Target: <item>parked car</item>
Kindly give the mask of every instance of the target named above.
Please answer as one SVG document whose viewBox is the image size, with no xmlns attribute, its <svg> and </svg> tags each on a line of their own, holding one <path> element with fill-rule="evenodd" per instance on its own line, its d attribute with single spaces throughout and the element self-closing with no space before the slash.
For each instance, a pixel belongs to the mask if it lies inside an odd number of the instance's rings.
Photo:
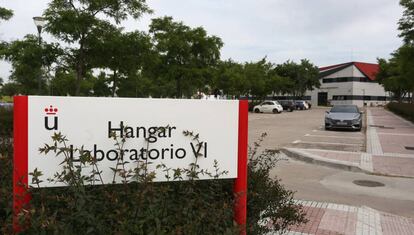
<svg viewBox="0 0 414 235">
<path fill-rule="evenodd" d="M 308 104 L 309 109 L 311 109 L 312 103 L 308 101 L 304 101 Z"/>
<path fill-rule="evenodd" d="M 283 111 L 283 107 L 277 102 L 279 101 L 265 101 L 260 104 L 255 106 L 254 107 L 253 109 L 255 113 L 262 113 L 267 112 L 276 113 L 280 113 Z"/>
<path fill-rule="evenodd" d="M 362 113 L 356 105 L 334 105 L 330 111 L 326 111 L 325 118 L 325 128 L 326 130 L 335 128 L 356 130 L 360 131 L 362 127 Z"/>
<path fill-rule="evenodd" d="M 298 100 L 300 101 L 295 101 L 296 109 L 305 110 L 309 109 L 309 107 L 306 101 L 302 101 Z"/>
<path fill-rule="evenodd" d="M 291 112 L 296 109 L 296 105 L 294 101 L 292 100 L 279 100 L 278 102 L 280 103 L 283 108 L 283 110 L 287 110 L 287 111 Z"/>
</svg>

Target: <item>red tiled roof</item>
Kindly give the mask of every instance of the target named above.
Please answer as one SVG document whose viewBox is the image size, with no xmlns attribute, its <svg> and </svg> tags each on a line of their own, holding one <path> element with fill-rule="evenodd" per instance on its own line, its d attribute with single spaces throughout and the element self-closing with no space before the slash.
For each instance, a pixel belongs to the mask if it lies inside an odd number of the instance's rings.
<svg viewBox="0 0 414 235">
<path fill-rule="evenodd" d="M 329 66 L 321 67 L 319 69 L 320 72 L 323 72 L 328 70 L 337 68 L 340 70 L 341 70 L 352 65 L 353 65 L 358 68 L 358 70 L 371 80 L 375 80 L 376 78 L 376 73 L 377 75 L 379 69 L 379 65 L 377 64 L 368 63 L 360 62 L 349 62 L 347 63 L 343 63 Z"/>
<path fill-rule="evenodd" d="M 377 64 L 366 63 L 358 62 L 353 62 L 354 65 L 366 76 L 371 80 L 376 80 L 376 74 L 378 73 L 379 69 L 379 65 Z"/>
</svg>

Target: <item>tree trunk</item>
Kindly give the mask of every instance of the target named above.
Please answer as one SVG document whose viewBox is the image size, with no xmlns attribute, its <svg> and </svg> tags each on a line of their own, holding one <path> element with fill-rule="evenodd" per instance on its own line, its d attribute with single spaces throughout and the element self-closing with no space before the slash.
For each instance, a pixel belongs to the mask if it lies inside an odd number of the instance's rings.
<svg viewBox="0 0 414 235">
<path fill-rule="evenodd" d="M 83 35 L 80 40 L 79 54 L 76 66 L 76 78 L 77 82 L 76 87 L 75 96 L 79 96 L 81 91 L 81 83 L 83 79 L 83 77 L 85 66 L 84 57 L 84 53 L 83 46 L 84 48 L 83 41 Z"/>
<path fill-rule="evenodd" d="M 83 78 L 83 66 L 81 62 L 80 61 L 77 63 L 76 72 L 76 78 L 77 82 L 76 87 L 75 96 L 79 96 L 80 94 L 81 83 Z"/>
<path fill-rule="evenodd" d="M 177 77 L 176 83 L 177 87 L 177 98 L 181 98 L 182 94 L 181 79 L 181 77 Z"/>
<path fill-rule="evenodd" d="M 113 79 L 112 93 L 112 97 L 115 97 L 116 90 L 117 76 L 117 70 L 114 70 Z"/>
</svg>

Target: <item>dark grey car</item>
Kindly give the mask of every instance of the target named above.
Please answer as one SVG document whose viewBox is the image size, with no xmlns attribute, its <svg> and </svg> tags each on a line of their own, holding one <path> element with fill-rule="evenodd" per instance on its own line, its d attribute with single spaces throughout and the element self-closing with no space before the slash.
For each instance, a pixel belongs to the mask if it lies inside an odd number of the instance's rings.
<svg viewBox="0 0 414 235">
<path fill-rule="evenodd" d="M 330 111 L 326 111 L 325 118 L 325 129 L 331 129 L 335 128 L 346 129 L 361 130 L 362 126 L 362 114 L 356 105 L 334 105 Z"/>
</svg>

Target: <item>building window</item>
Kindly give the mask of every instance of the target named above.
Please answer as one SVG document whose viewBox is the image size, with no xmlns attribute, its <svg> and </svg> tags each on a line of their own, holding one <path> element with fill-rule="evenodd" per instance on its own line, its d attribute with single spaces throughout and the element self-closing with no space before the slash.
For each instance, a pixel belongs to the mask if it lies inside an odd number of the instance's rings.
<svg viewBox="0 0 414 235">
<path fill-rule="evenodd" d="M 368 96 L 350 95 L 334 95 L 332 98 L 332 100 L 355 100 L 372 101 L 384 101 L 388 99 L 390 97 L 382 96 Z"/>
<path fill-rule="evenodd" d="M 344 82 L 376 82 L 364 77 L 340 77 L 336 78 L 324 78 L 322 79 L 322 83 L 327 83 Z"/>
</svg>

